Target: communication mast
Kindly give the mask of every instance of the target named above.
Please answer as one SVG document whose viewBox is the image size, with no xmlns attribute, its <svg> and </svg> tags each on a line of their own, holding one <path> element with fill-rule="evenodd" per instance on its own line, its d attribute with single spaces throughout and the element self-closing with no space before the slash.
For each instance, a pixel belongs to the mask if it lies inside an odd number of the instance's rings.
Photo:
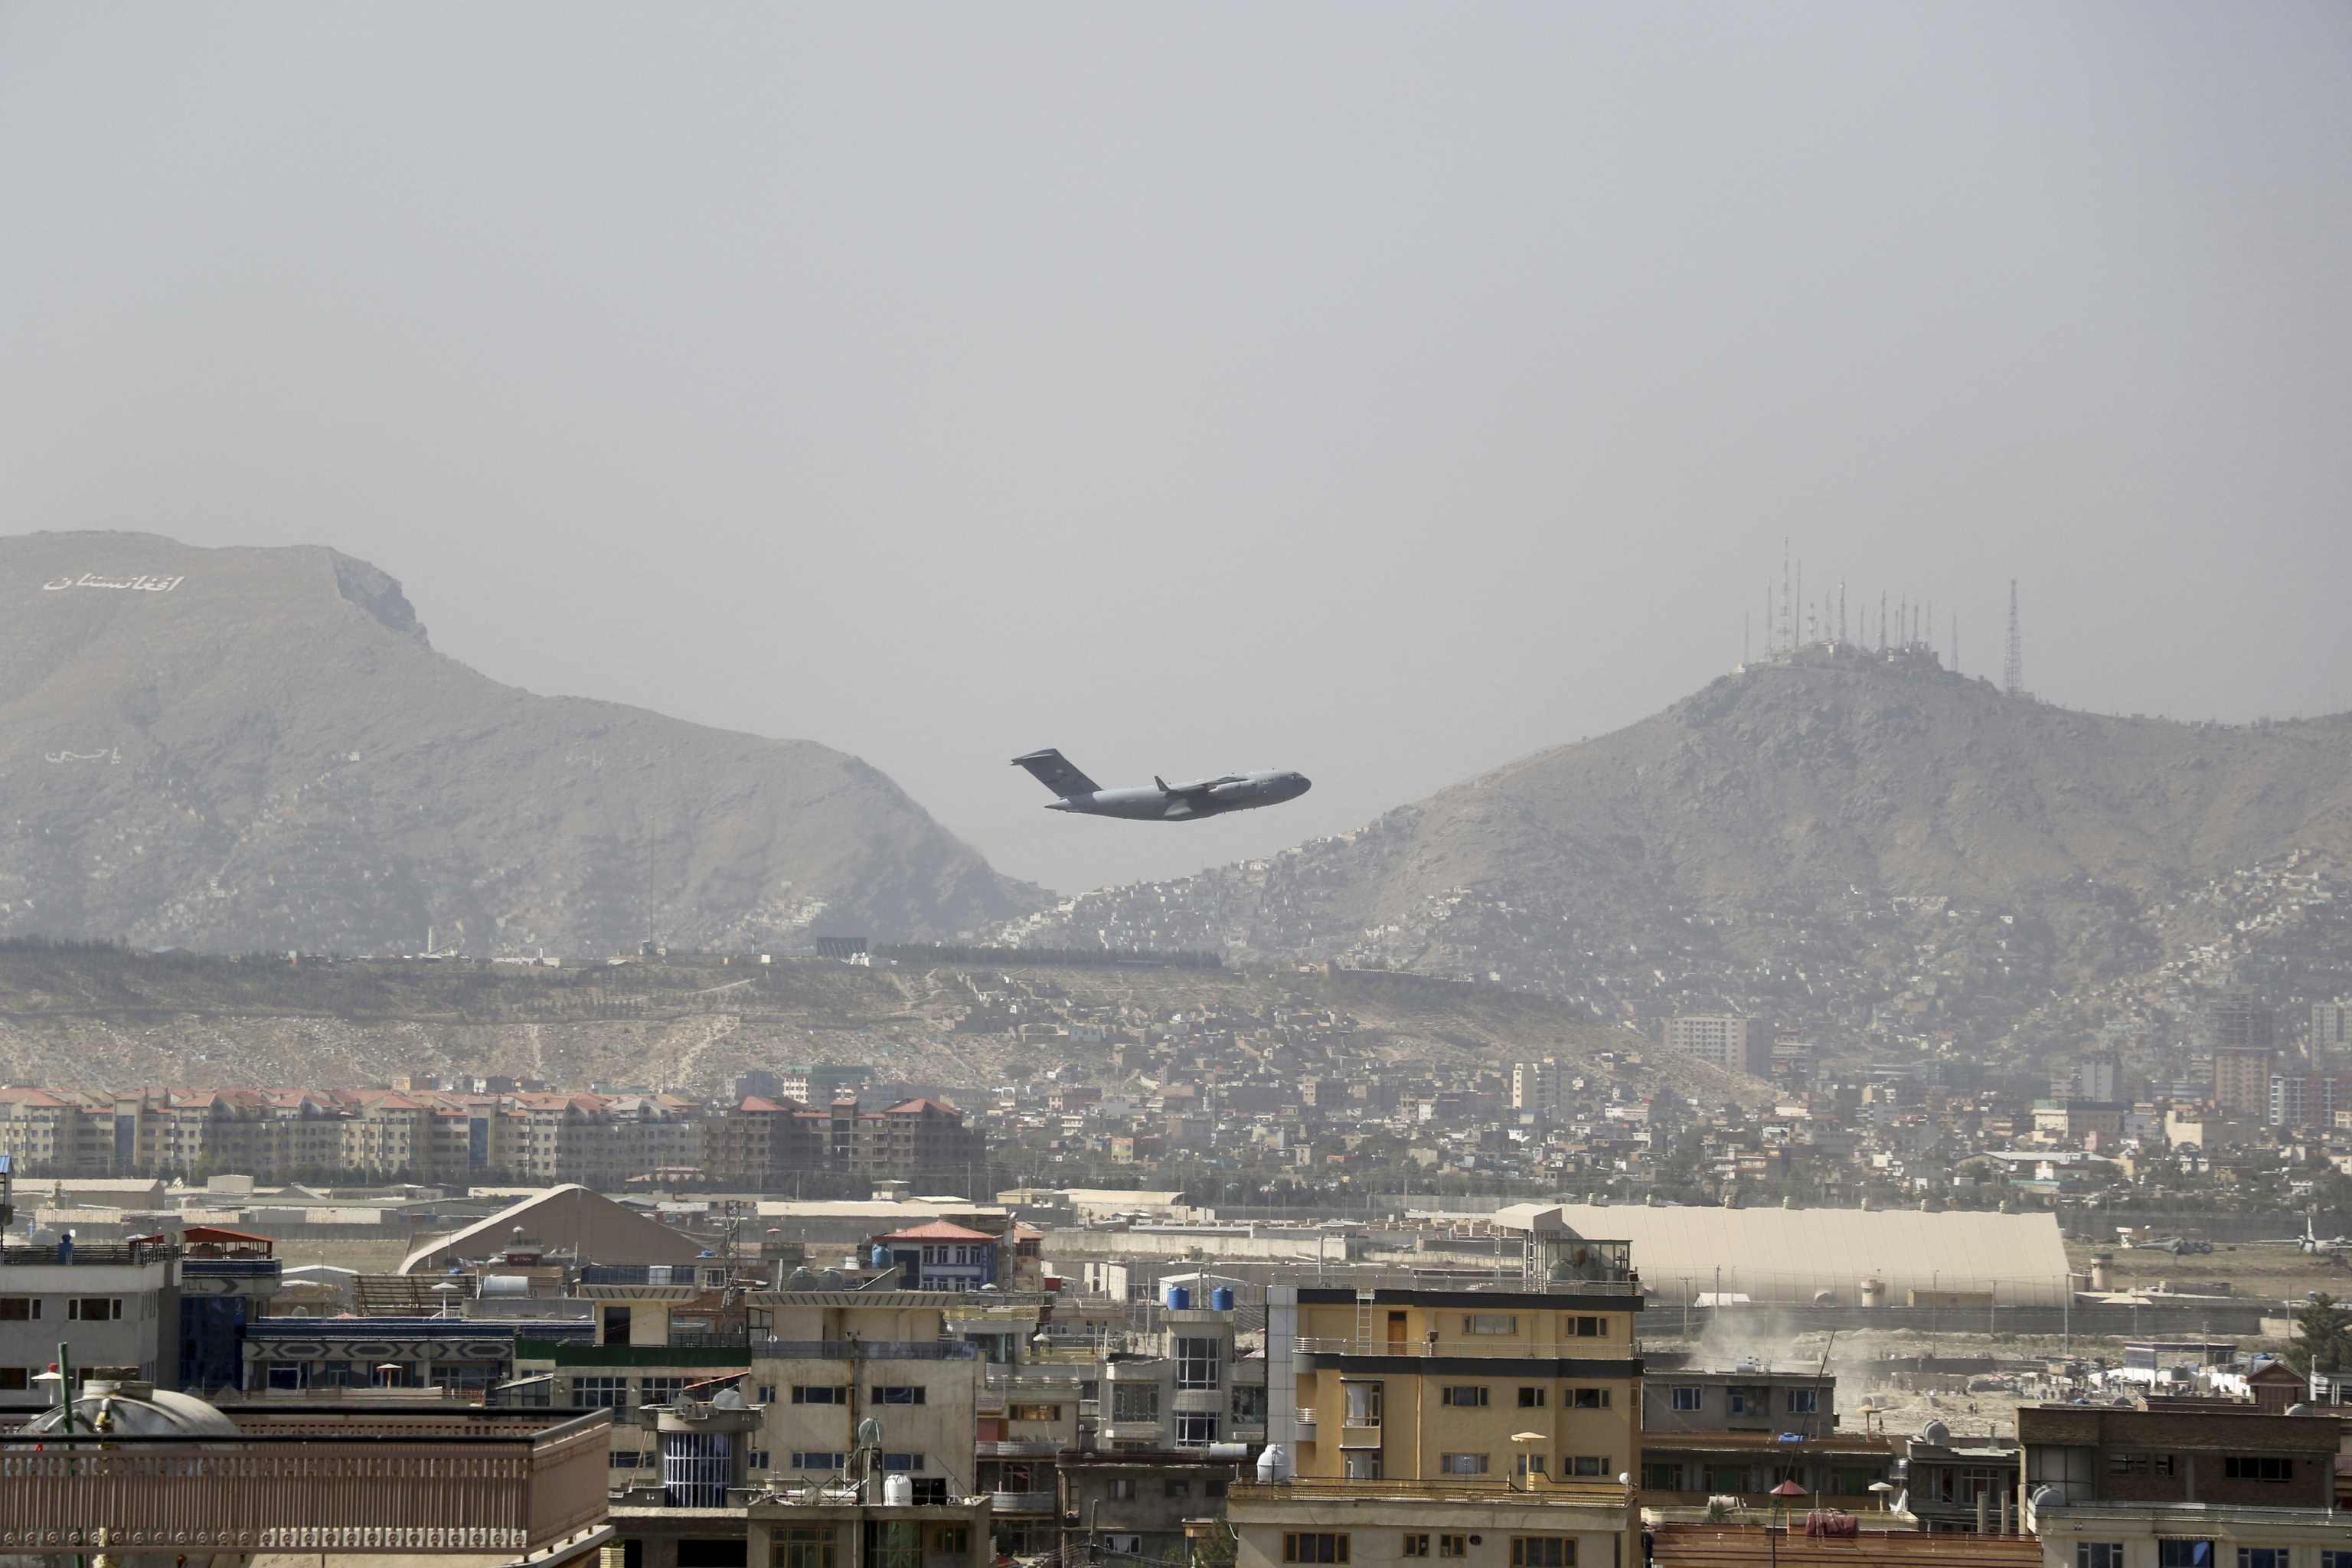
<svg viewBox="0 0 2352 1568">
<path fill-rule="evenodd" d="M 2005 693 L 2011 698 L 2024 696 L 2022 678 L 2021 644 L 2019 617 L 2017 580 L 2011 579 L 2011 587 L 2008 634 L 2003 685 Z"/>
</svg>

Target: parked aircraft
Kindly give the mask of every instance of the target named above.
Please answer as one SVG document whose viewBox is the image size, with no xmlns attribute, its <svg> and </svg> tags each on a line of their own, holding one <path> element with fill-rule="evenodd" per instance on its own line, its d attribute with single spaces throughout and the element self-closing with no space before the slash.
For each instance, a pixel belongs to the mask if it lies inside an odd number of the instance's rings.
<svg viewBox="0 0 2352 1568">
<path fill-rule="evenodd" d="M 1027 770 L 1058 796 L 1046 809 L 1142 820 L 1186 821 L 1284 803 L 1307 792 L 1311 782 L 1296 771 L 1271 770 L 1223 775 L 1171 785 L 1156 776 L 1152 787 L 1102 788 L 1067 761 L 1058 750 L 1045 749 L 1012 759 L 1013 764 Z"/>
</svg>

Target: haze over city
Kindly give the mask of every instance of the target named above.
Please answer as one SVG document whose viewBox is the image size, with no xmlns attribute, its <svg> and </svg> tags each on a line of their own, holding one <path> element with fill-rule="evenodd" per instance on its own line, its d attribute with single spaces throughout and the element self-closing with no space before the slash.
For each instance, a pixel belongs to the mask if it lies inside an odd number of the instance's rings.
<svg viewBox="0 0 2352 1568">
<path fill-rule="evenodd" d="M 869 760 L 1004 871 L 1066 892 L 1222 863 L 1341 829 L 1504 761 L 1635 721 L 1736 664 L 1790 538 L 1808 591 L 1929 599 L 1965 673 L 2000 678 L 2009 580 L 2021 579 L 2029 686 L 2071 707 L 2235 721 L 2345 709 L 2347 310 L 2352 24 L 2336 5 L 1395 7 L 671 10 L 609 5 L 0 9 L 0 530 L 149 530 L 200 545 L 326 543 L 400 578 L 443 651 L 529 689 L 615 699 L 726 728 L 817 740 Z M 1166 828 L 1062 817 L 1005 759 L 1055 745 L 1106 784 L 1296 767 L 1317 787 L 1284 809 Z"/>
</svg>

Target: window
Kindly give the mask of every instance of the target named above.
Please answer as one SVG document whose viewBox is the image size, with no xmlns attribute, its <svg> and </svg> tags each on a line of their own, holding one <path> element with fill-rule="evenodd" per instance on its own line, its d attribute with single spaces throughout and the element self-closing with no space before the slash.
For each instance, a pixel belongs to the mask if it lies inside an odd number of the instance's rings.
<svg viewBox="0 0 2352 1568">
<path fill-rule="evenodd" d="M 1563 1473 L 1581 1477 L 1604 1477 L 1610 1473 L 1608 1456 L 1578 1456 L 1565 1462 Z"/>
<path fill-rule="evenodd" d="M 38 1321 L 41 1316 L 41 1300 L 37 1297 L 0 1297 L 0 1321 Z"/>
<path fill-rule="evenodd" d="M 1266 1388 L 1257 1384 L 1236 1384 L 1232 1391 L 1232 1412 L 1235 1424 L 1244 1426 L 1263 1425 L 1266 1417 Z"/>
<path fill-rule="evenodd" d="M 1018 1421 L 1057 1422 L 1061 1419 L 1061 1407 L 1057 1405 L 1016 1404 L 1009 1405 L 1007 1411 L 1008 1419 Z"/>
<path fill-rule="evenodd" d="M 2149 1456 L 2143 1454 L 2111 1453 L 2109 1458 L 2109 1471 L 2111 1475 L 2147 1475 L 2149 1469 Z"/>
<path fill-rule="evenodd" d="M 1576 1562 L 1576 1541 L 1572 1536 L 1513 1536 L 1511 1540 L 1511 1568 L 1574 1568 Z"/>
<path fill-rule="evenodd" d="M 1113 1384 L 1112 1388 L 1112 1420 L 1116 1423 L 1154 1422 L 1158 1420 L 1160 1386 L 1155 1384 Z"/>
<path fill-rule="evenodd" d="M 864 1558 L 866 1568 L 921 1568 L 922 1525 L 914 1521 L 870 1521 L 864 1524 Z"/>
<path fill-rule="evenodd" d="M 1563 1318 L 1563 1332 L 1566 1337 L 1607 1337 L 1610 1320 L 1605 1316 L 1576 1316 Z"/>
<path fill-rule="evenodd" d="M 120 1299 L 98 1298 L 78 1298 L 68 1300 L 68 1319 L 76 1321 L 110 1321 L 120 1320 L 121 1316 L 121 1302 Z"/>
<path fill-rule="evenodd" d="M 1349 1535 L 1342 1533 L 1286 1533 L 1284 1537 L 1283 1562 L 1297 1563 L 1344 1563 L 1349 1562 Z"/>
<path fill-rule="evenodd" d="M 1120 1478 L 1108 1480 L 1106 1484 L 1106 1496 L 1108 1500 L 1134 1500 L 1138 1495 L 1138 1481 L 1131 1478 Z"/>
<path fill-rule="evenodd" d="M 1430 1535 L 1426 1533 L 1405 1533 L 1402 1539 L 1402 1556 L 1409 1558 L 1425 1558 L 1431 1555 Z"/>
<path fill-rule="evenodd" d="M 873 1390 L 873 1402 L 877 1405 L 921 1405 L 926 1404 L 925 1388 L 921 1385 L 876 1385 Z"/>
<path fill-rule="evenodd" d="M 2213 1542 L 2209 1540 L 2159 1539 L 2158 1543 L 2159 1568 L 2214 1568 Z"/>
<path fill-rule="evenodd" d="M 0 1391 L 23 1391 L 28 1388 L 28 1368 L 19 1366 L 0 1368 Z"/>
<path fill-rule="evenodd" d="M 1102 1539 L 1106 1552 L 1113 1555 L 1141 1556 L 1142 1536 L 1139 1533 L 1112 1533 L 1104 1535 Z"/>
<path fill-rule="evenodd" d="M 1177 1368 L 1175 1386 L 1181 1390 L 1212 1390 L 1219 1387 L 1219 1365 L 1221 1340 L 1212 1337 L 1197 1338 L 1179 1337 L 1175 1342 Z"/>
<path fill-rule="evenodd" d="M 948 1501 L 947 1479 L 943 1477 L 932 1478 L 916 1478 L 911 1482 L 911 1502 L 918 1506 L 944 1506 Z"/>
<path fill-rule="evenodd" d="M 776 1404 L 776 1385 L 761 1384 L 756 1386 L 756 1395 L 754 1403 L 762 1405 Z"/>
<path fill-rule="evenodd" d="M 608 1408 L 625 1411 L 628 1407 L 628 1380 L 624 1377 L 602 1376 L 575 1376 L 572 1383 L 572 1407 L 575 1409 Z"/>
<path fill-rule="evenodd" d="M 933 1531 L 931 1549 L 934 1552 L 948 1554 L 963 1554 L 970 1551 L 969 1526 L 936 1526 Z"/>
<path fill-rule="evenodd" d="M 1463 1534 L 1439 1534 L 1439 1555 L 1443 1558 L 1463 1558 L 1467 1556 L 1467 1536 Z"/>
<path fill-rule="evenodd" d="M 1572 1390 L 1571 1407 L 1579 1409 L 1606 1409 L 1612 1407 L 1612 1390 L 1605 1388 L 1580 1388 Z"/>
<path fill-rule="evenodd" d="M 1704 1388 L 1696 1386 L 1675 1386 L 1670 1390 L 1672 1409 L 1678 1412 L 1695 1412 L 1704 1409 L 1703 1396 Z"/>
<path fill-rule="evenodd" d="M 2352 1568 L 2352 1550 L 2323 1550 L 2319 1553 L 2319 1568 Z M 2121 1564 L 2117 1563 L 2115 1568 L 2121 1568 Z"/>
<path fill-rule="evenodd" d="M 772 1568 L 835 1568 L 836 1529 L 830 1527 L 793 1526 L 771 1531 Z"/>
<path fill-rule="evenodd" d="M 1791 1414 L 1811 1415 L 1819 1413 L 1819 1391 L 1815 1389 L 1791 1389 L 1787 1391 L 1787 1409 Z"/>
<path fill-rule="evenodd" d="M 609 1455 L 610 1468 L 632 1470 L 639 1468 L 640 1453 L 636 1450 L 613 1449 Z"/>
<path fill-rule="evenodd" d="M 1678 1491 L 1683 1489 L 1682 1466 L 1679 1462 L 1644 1463 L 1643 1484 L 1645 1489 L 1663 1491 Z"/>
<path fill-rule="evenodd" d="M 1377 1427 L 1382 1425 L 1384 1399 L 1384 1384 L 1374 1382 L 1352 1382 L 1344 1384 L 1342 1389 L 1345 1405 L 1344 1425 L 1356 1427 Z"/>
<path fill-rule="evenodd" d="M 1204 1482 L 1204 1496 L 1213 1499 L 1222 1499 L 1228 1496 L 1229 1480 L 1223 1479 L 1210 1479 Z M 2352 1563 L 2347 1563 L 2345 1568 L 2352 1568 Z"/>
<path fill-rule="evenodd" d="M 649 1377 L 642 1380 L 639 1404 L 644 1407 L 667 1406 L 677 1398 L 685 1387 L 687 1380 L 681 1377 L 655 1378 Z"/>
<path fill-rule="evenodd" d="M 1178 1412 L 1174 1418 L 1174 1444 L 1180 1447 L 1201 1447 L 1212 1445 L 1218 1441 L 1219 1418 L 1214 1413 L 1194 1413 Z"/>
<path fill-rule="evenodd" d="M 1547 1405 L 1548 1390 L 1540 1387 L 1522 1387 L 1517 1390 L 1517 1405 L 1522 1408 L 1542 1408 Z"/>
<path fill-rule="evenodd" d="M 2291 1550 L 2285 1547 L 2241 1546 L 2237 1552 L 2238 1568 L 2290 1568 Z"/>
<path fill-rule="evenodd" d="M 1548 1473 L 1548 1456 L 1523 1453 L 1515 1457 L 1514 1474 L 1523 1478 L 1530 1474 L 1542 1475 Z"/>
<path fill-rule="evenodd" d="M 1442 1405 L 1456 1407 L 1486 1407 L 1488 1404 L 1488 1388 L 1484 1385 L 1456 1385 L 1444 1387 L 1442 1391 Z"/>
<path fill-rule="evenodd" d="M 845 1467 L 847 1455 L 840 1451 L 793 1451 L 791 1457 L 793 1469 L 824 1471 L 840 1470 Z"/>
<path fill-rule="evenodd" d="M 919 1453 L 894 1453 L 885 1452 L 882 1457 L 884 1471 L 904 1473 L 921 1472 L 926 1468 L 925 1457 Z"/>
<path fill-rule="evenodd" d="M 1517 1316 L 1507 1314 L 1468 1314 L 1464 1319 L 1464 1333 L 1470 1335 L 1517 1335 Z"/>
<path fill-rule="evenodd" d="M 1727 1414 L 1734 1415 L 1769 1415 L 1769 1389 L 1732 1387 L 1727 1390 Z"/>
<path fill-rule="evenodd" d="M 847 1405 L 849 1389 L 845 1386 L 814 1386 L 793 1385 L 791 1391 L 791 1403 L 794 1405 Z"/>
<path fill-rule="evenodd" d="M 2231 1456 L 2224 1458 L 2224 1479 L 2272 1482 L 2290 1482 L 2293 1479 L 2293 1458 L 2267 1456 Z"/>
<path fill-rule="evenodd" d="M 1383 1454 L 1378 1449 L 1349 1449 L 1342 1452 L 1343 1479 L 1352 1480 L 1378 1480 L 1383 1479 Z"/>
<path fill-rule="evenodd" d="M 1188 1479 L 1168 1479 L 1163 1484 L 1163 1496 L 1167 1498 L 1188 1498 L 1191 1494 L 1191 1487 Z"/>
<path fill-rule="evenodd" d="M 1444 1454 L 1441 1456 L 1440 1473 L 1445 1475 L 1483 1475 L 1488 1472 L 1488 1455 L 1480 1454 Z"/>
<path fill-rule="evenodd" d="M 747 1465 L 749 1469 L 764 1471 L 772 1468 L 772 1454 L 770 1450 L 756 1448 L 747 1450 Z"/>
</svg>

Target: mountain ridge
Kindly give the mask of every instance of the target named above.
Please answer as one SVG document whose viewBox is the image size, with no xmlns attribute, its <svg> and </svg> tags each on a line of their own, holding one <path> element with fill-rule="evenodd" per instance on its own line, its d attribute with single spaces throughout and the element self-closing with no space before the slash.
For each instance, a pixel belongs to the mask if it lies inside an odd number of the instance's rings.
<svg viewBox="0 0 2352 1568">
<path fill-rule="evenodd" d="M 1621 1021 L 1727 1006 L 1773 1014 L 1811 1033 L 1872 1033 L 1868 1014 L 1923 980 L 1946 996 L 1930 1013 L 2023 1019 L 2036 1013 L 2035 989 L 2083 995 L 2122 965 L 2156 965 L 2189 934 L 2167 911 L 2201 883 L 2296 854 L 2352 863 L 2352 717 L 2237 726 L 2092 715 L 2050 706 L 1945 670 L 1928 651 L 1814 645 L 1734 672 L 1622 730 L 1507 763 L 1333 837 L 1187 879 L 1095 892 L 1010 923 L 1005 940 L 1207 946 L 1243 957 L 1284 956 L 1494 979 L 1587 1005 Z M 1937 920 L 1972 932 L 1961 973 L 1913 976 L 1891 949 L 1945 940 L 1919 927 L 1919 900 L 1944 900 Z"/>
<path fill-rule="evenodd" d="M 881 937 L 949 937 L 1036 904 L 1040 891 L 996 873 L 869 763 L 815 743 L 716 730 L 593 698 L 537 695 L 494 680 L 436 651 L 397 581 L 370 563 L 320 546 L 197 549 L 152 533 L 55 532 L 0 540 L 0 934 L 121 935 L 142 945 L 373 952 L 419 949 L 429 928 L 478 952 L 604 952 L 651 941 L 696 945 L 802 945 L 819 921 Z"/>
</svg>

